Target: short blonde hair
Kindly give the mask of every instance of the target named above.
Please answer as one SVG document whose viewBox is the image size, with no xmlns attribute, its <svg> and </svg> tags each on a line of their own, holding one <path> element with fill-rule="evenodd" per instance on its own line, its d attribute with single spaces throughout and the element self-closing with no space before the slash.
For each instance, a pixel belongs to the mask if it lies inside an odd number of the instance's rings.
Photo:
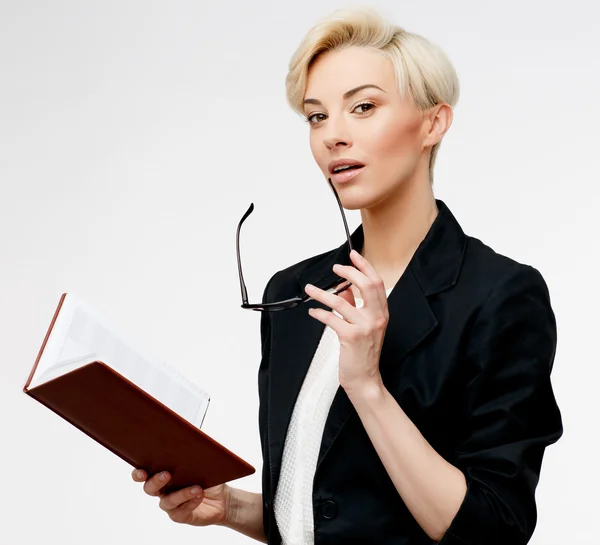
<svg viewBox="0 0 600 545">
<path fill-rule="evenodd" d="M 307 33 L 290 60 L 288 73 L 286 77 L 286 93 L 289 104 L 298 114 L 303 114 L 303 104 L 309 69 L 318 56 L 326 52 L 353 46 L 368 47 L 379 51 L 392 61 L 402 97 L 408 92 L 419 109 L 424 110 L 441 103 L 448 103 L 453 109 L 459 99 L 459 84 L 456 72 L 450 61 L 441 49 L 420 35 L 408 32 L 402 28 L 392 24 L 371 8 L 365 7 L 356 7 L 337 10 L 317 22 Z M 433 169 L 440 142 L 432 148 L 429 166 L 429 179 L 433 184 Z"/>
</svg>

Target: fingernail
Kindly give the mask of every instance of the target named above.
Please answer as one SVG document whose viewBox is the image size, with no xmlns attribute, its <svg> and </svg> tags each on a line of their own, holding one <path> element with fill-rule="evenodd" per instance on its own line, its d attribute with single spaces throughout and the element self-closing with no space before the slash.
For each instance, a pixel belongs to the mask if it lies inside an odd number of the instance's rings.
<svg viewBox="0 0 600 545">
<path fill-rule="evenodd" d="M 136 473 L 136 477 L 139 479 L 142 479 L 144 475 L 145 474 L 141 471 L 139 469 Z"/>
<path fill-rule="evenodd" d="M 312 291 L 314 288 L 315 287 L 311 284 L 307 284 L 305 289 L 307 290 L 305 291 Z"/>
<path fill-rule="evenodd" d="M 197 487 L 193 487 L 191 490 L 192 495 L 197 496 L 200 494 L 200 489 Z"/>
<path fill-rule="evenodd" d="M 166 472 L 162 472 L 159 477 L 159 480 L 164 481 L 166 481 L 167 477 L 167 476 Z"/>
</svg>

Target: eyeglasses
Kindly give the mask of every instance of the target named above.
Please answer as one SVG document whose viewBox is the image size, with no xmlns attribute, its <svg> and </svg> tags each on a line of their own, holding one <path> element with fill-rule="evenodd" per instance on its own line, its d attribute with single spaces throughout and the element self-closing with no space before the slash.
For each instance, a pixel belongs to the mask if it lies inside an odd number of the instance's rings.
<svg viewBox="0 0 600 545">
<path fill-rule="evenodd" d="M 246 219 L 254 210 L 254 204 L 252 203 L 238 224 L 236 239 L 237 260 L 242 300 L 241 308 L 259 311 L 279 311 L 293 308 L 312 299 L 307 294 L 276 302 L 257 304 L 249 304 L 246 286 L 243 277 L 240 254 L 240 247 L 239 243 L 241 226 Z M 353 250 L 349 231 L 346 219 L 341 202 L 330 178 L 328 180 L 338 204 L 342 217 L 348 242 L 349 252 Z M 349 288 L 352 284 L 349 282 L 337 290 L 335 289 L 344 279 L 339 279 L 334 282 L 320 289 L 331 292 L 337 295 Z"/>
</svg>

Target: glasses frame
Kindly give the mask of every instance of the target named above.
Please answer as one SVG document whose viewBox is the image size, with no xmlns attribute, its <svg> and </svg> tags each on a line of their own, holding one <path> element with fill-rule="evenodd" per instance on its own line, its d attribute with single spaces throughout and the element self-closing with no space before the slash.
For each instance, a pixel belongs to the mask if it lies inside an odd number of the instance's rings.
<svg viewBox="0 0 600 545">
<path fill-rule="evenodd" d="M 237 261 L 242 301 L 241 308 L 250 310 L 271 312 L 291 309 L 312 299 L 309 295 L 298 296 L 285 300 L 269 303 L 253 304 L 248 302 L 248 297 L 247 290 L 243 276 L 240 252 L 240 233 L 242 225 L 254 209 L 254 203 L 252 203 L 241 219 L 237 227 L 236 244 Z M 348 243 L 349 254 L 353 248 L 347 222 L 341 202 L 330 177 L 328 182 L 334 194 L 340 210 L 344 225 Z M 336 295 L 348 289 L 353 283 L 346 281 L 347 283 L 339 289 L 334 289 L 345 279 L 340 279 L 320 289 L 331 292 Z"/>
</svg>

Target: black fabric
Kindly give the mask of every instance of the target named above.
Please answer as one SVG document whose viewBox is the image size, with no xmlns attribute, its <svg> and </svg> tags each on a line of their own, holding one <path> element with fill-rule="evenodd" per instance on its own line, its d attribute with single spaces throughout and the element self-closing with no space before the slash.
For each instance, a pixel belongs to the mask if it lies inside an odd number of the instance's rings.
<svg viewBox="0 0 600 545">
<path fill-rule="evenodd" d="M 480 241 L 466 235 L 446 205 L 438 199 L 439 214 L 388 298 L 390 316 L 379 364 L 385 386 L 436 451 L 465 474 L 469 488 L 461 508 L 439 545 L 521 545 L 528 542 L 536 524 L 535 492 L 545 447 L 557 441 L 562 434 L 561 416 L 553 394 L 550 378 L 556 348 L 556 326 L 547 287 L 538 271 L 494 252 Z M 331 406 L 322 439 L 313 489 L 315 544 L 425 545 L 433 543 L 409 512 L 385 470 L 344 390 L 340 387 Z M 271 545 L 281 543 L 273 512 L 273 501 L 278 482 L 285 438 L 295 401 L 325 326 L 307 314 L 309 307 L 326 307 L 313 300 L 294 309 L 261 315 L 262 358 L 259 370 L 259 426 L 263 457 L 262 485 L 265 532 Z M 306 282 L 317 284 L 337 276 L 331 270 L 334 263 L 350 264 L 347 241 L 338 248 L 303 261 L 273 275 L 265 290 L 262 302 L 285 299 L 302 293 Z M 352 245 L 360 251 L 364 239 L 361 225 L 352 234 Z"/>
</svg>

